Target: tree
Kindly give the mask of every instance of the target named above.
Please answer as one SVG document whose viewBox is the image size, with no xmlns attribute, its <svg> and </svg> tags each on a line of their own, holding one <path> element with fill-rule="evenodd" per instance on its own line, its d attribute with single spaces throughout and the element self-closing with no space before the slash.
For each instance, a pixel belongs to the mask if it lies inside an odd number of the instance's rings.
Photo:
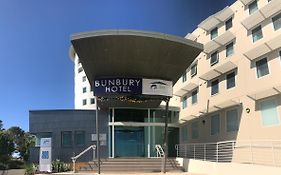
<svg viewBox="0 0 281 175">
<path fill-rule="evenodd" d="M 4 130 L 3 125 L 3 121 L 1 119 L 0 121 L 0 131 Z"/>
<path fill-rule="evenodd" d="M 29 157 L 30 153 L 29 148 L 30 150 L 30 147 L 35 145 L 35 142 L 31 134 L 27 132 L 26 132 L 19 127 L 15 126 L 10 128 L 7 131 L 12 139 L 14 143 L 15 147 L 15 151 L 18 153 L 19 153 L 20 158 L 21 158 L 25 161 L 27 161 Z"/>
<path fill-rule="evenodd" d="M 4 163 L 8 163 L 7 162 L 11 157 L 11 156 L 15 149 L 14 147 L 14 143 L 12 139 L 8 133 L 6 133 L 8 132 L 3 130 L 1 131 L 0 132 L 0 162 Z"/>
</svg>

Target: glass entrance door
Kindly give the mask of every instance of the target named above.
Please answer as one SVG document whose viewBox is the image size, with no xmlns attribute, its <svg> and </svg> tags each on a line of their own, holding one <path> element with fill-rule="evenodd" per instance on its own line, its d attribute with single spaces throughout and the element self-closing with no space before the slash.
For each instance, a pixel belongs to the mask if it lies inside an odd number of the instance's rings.
<svg viewBox="0 0 281 175">
<path fill-rule="evenodd" d="M 126 126 L 122 127 L 123 126 L 117 126 L 119 127 L 115 127 L 115 157 L 143 157 L 145 156 L 145 152 L 144 133 L 144 127 L 130 127 Z"/>
</svg>

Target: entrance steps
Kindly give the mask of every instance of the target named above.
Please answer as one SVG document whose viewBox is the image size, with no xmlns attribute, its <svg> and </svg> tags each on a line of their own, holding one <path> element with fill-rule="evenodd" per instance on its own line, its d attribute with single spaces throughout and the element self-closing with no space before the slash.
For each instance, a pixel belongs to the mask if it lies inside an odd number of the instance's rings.
<svg viewBox="0 0 281 175">
<path fill-rule="evenodd" d="M 161 172 L 162 164 L 162 159 L 160 158 L 109 158 L 107 159 L 101 159 L 101 172 L 122 173 L 122 172 L 126 173 L 131 172 Z M 168 158 L 167 160 L 166 169 L 167 172 L 183 172 L 182 168 L 176 160 L 176 159 L 172 158 Z M 80 164 L 81 165 L 77 168 L 79 172 L 87 171 L 91 171 L 96 172 L 97 170 L 97 161 L 93 161 L 91 162 L 85 163 L 84 165 Z"/>
</svg>

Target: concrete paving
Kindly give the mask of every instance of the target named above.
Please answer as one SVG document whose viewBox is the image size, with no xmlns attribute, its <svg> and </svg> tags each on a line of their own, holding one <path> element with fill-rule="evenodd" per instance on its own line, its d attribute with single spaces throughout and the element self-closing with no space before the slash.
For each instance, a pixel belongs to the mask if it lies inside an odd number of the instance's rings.
<svg viewBox="0 0 281 175">
<path fill-rule="evenodd" d="M 119 175 L 117 174 L 126 175 L 134 175 L 138 174 L 149 175 L 165 175 L 164 173 L 149 173 L 138 172 L 134 173 L 101 173 L 101 175 Z M 93 175 L 97 175 L 97 173 L 86 172 L 80 173 L 64 172 L 66 173 L 54 173 L 52 174 L 61 175 L 91 175 L 89 174 Z M 203 174 L 190 173 L 186 172 L 167 172 L 166 175 L 203 175 Z"/>
</svg>

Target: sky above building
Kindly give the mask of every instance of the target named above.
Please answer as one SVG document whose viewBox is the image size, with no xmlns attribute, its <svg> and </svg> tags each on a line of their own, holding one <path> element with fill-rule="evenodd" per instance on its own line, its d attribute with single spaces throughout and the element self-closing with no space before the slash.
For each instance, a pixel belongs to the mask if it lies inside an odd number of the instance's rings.
<svg viewBox="0 0 281 175">
<path fill-rule="evenodd" d="M 0 0 L 0 60 L 1 64 L 0 73 L 0 118 L 4 123 L 5 128 L 12 126 L 19 126 L 28 131 L 28 120 L 29 110 L 50 109 L 74 109 L 74 75 L 73 64 L 69 58 L 68 53 L 70 45 L 70 38 L 71 34 L 81 32 L 104 29 L 131 29 L 152 31 L 176 35 L 183 37 L 188 33 L 193 31 L 201 21 L 216 12 L 233 3 L 235 0 L 121 0 L 50 0 L 46 1 L 30 0 Z"/>
</svg>

